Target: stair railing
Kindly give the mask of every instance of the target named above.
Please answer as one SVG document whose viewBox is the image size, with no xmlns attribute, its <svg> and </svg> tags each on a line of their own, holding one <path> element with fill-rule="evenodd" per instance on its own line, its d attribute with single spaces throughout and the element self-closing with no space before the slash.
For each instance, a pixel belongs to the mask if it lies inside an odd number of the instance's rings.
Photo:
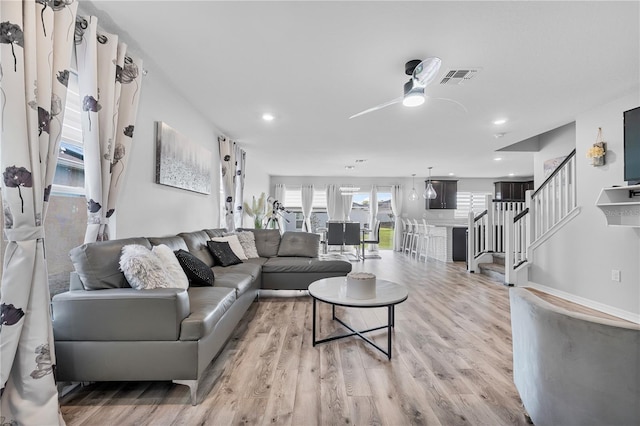
<svg viewBox="0 0 640 426">
<path fill-rule="evenodd" d="M 477 266 L 477 259 L 485 253 L 489 253 L 493 251 L 494 238 L 493 225 L 493 208 L 488 208 L 476 216 L 473 210 L 469 212 L 468 218 L 467 268 L 469 272 L 474 272 Z M 487 202 L 490 201 L 491 196 L 487 194 Z"/>
<path fill-rule="evenodd" d="M 518 215 L 511 211 L 507 212 L 507 221 L 510 225 L 505 228 L 505 283 L 510 284 L 517 284 L 522 281 L 517 272 L 520 266 L 527 263 L 531 256 L 530 250 L 532 245 L 549 232 L 577 207 L 576 169 L 575 148 L 535 192 L 527 191 L 526 195 L 525 208 Z"/>
<path fill-rule="evenodd" d="M 533 217 L 532 229 L 533 227 L 532 244 L 540 238 L 563 219 L 577 207 L 576 165 L 575 148 L 531 196 L 531 210 Z"/>
<path fill-rule="evenodd" d="M 507 212 L 513 212 L 515 216 L 521 213 L 526 207 L 524 201 L 512 201 L 492 200 L 490 204 L 486 204 L 492 206 L 493 210 L 493 219 L 492 228 L 494 232 L 493 243 L 493 251 L 497 253 L 505 253 L 505 232 L 508 224 Z"/>
</svg>

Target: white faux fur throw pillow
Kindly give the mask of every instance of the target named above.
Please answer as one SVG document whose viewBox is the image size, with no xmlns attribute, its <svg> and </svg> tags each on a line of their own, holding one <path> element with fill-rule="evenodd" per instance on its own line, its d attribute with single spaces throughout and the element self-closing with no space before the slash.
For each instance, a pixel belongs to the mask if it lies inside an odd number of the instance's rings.
<svg viewBox="0 0 640 426">
<path fill-rule="evenodd" d="M 144 246 L 135 244 L 125 245 L 122 249 L 119 263 L 120 267 L 131 287 L 138 290 L 158 288 L 166 288 L 171 287 L 170 278 L 159 257 L 157 256 Z"/>
<path fill-rule="evenodd" d="M 230 235 L 222 237 L 217 237 L 211 238 L 212 241 L 223 242 L 228 242 L 231 249 L 236 255 L 239 259 L 243 260 L 247 260 L 248 258 L 245 253 L 239 241 L 238 236 L 234 234 L 235 235 Z"/>
<path fill-rule="evenodd" d="M 167 245 L 161 244 L 152 248 L 152 253 L 157 255 L 168 274 L 172 283 L 170 287 L 175 288 L 188 289 L 189 285 L 189 281 L 181 266 L 172 250 Z"/>
</svg>

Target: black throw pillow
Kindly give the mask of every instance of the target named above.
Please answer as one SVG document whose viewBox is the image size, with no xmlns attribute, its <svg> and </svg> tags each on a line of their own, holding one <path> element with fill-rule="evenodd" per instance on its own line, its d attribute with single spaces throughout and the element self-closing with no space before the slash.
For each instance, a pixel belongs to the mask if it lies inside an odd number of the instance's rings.
<svg viewBox="0 0 640 426">
<path fill-rule="evenodd" d="M 209 286 L 213 286 L 215 277 L 213 271 L 202 261 L 187 251 L 180 249 L 173 252 L 189 280 L 190 285 L 196 287 Z"/>
<path fill-rule="evenodd" d="M 242 260 L 238 258 L 231 248 L 228 242 L 207 241 L 207 245 L 208 249 L 214 258 L 216 264 L 224 267 L 237 264 L 242 263 Z"/>
</svg>

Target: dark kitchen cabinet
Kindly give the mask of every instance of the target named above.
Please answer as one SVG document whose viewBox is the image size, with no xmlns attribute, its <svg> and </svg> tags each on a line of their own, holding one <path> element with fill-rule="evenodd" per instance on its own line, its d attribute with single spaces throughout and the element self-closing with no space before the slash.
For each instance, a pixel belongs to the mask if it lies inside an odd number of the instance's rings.
<svg viewBox="0 0 640 426">
<path fill-rule="evenodd" d="M 494 198 L 497 200 L 508 201 L 525 201 L 525 191 L 534 189 L 534 181 L 520 181 L 516 182 L 512 181 L 500 181 L 498 182 L 494 182 L 495 190 Z"/>
<path fill-rule="evenodd" d="M 437 196 L 435 199 L 426 199 L 426 209 L 457 209 L 457 180 L 430 180 L 436 192 Z M 425 183 L 425 189 L 429 181 L 428 179 Z"/>
<path fill-rule="evenodd" d="M 467 261 L 467 237 L 466 235 L 467 231 L 467 227 L 453 227 L 452 230 L 452 261 Z"/>
</svg>

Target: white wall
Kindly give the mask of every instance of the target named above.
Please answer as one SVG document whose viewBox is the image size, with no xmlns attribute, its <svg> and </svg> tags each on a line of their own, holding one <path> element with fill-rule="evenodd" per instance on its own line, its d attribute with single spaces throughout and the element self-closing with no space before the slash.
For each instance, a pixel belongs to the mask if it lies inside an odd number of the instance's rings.
<svg viewBox="0 0 640 426">
<path fill-rule="evenodd" d="M 631 228 L 607 227 L 603 213 L 594 205 L 602 187 L 626 184 L 623 180 L 623 111 L 638 106 L 640 102 L 639 92 L 635 92 L 598 108 L 582 113 L 577 117 L 575 130 L 576 134 L 578 201 L 581 210 L 580 214 L 557 233 L 545 244 L 533 252 L 533 264 L 528 278 L 534 283 L 543 285 L 614 313 L 626 314 L 627 317 L 640 314 L 640 230 Z M 596 141 L 598 127 L 602 127 L 607 146 L 606 165 L 601 167 L 592 167 L 586 156 L 587 149 Z M 611 269 L 621 270 L 622 283 L 612 282 Z"/>
<path fill-rule="evenodd" d="M 273 190 L 270 184 L 270 177 L 261 166 L 260 159 L 252 155 L 251 151 L 247 151 L 246 158 L 246 162 L 245 166 L 247 171 L 245 176 L 244 197 L 244 201 L 251 205 L 253 195 L 258 199 L 263 192 L 266 196 L 273 195 Z M 243 220 L 243 227 L 250 228 L 254 227 L 253 219 L 245 214 Z"/>
<path fill-rule="evenodd" d="M 576 147 L 576 124 L 573 122 L 550 131 L 538 136 L 538 141 L 539 151 L 534 153 L 534 180 L 536 189 L 543 183 L 546 178 L 544 171 L 544 161 L 566 156 Z"/>
<path fill-rule="evenodd" d="M 217 137 L 219 133 L 211 122 L 206 119 L 169 85 L 159 72 L 150 69 L 148 75 L 143 78 L 139 109 L 124 187 L 119 197 L 115 215 L 116 238 L 122 238 L 136 236 L 162 236 L 174 233 L 216 227 L 219 221 L 219 159 Z M 201 145 L 212 152 L 212 163 L 211 194 L 206 195 L 162 185 L 155 184 L 155 121 L 163 121 L 193 142 Z"/>
</svg>

